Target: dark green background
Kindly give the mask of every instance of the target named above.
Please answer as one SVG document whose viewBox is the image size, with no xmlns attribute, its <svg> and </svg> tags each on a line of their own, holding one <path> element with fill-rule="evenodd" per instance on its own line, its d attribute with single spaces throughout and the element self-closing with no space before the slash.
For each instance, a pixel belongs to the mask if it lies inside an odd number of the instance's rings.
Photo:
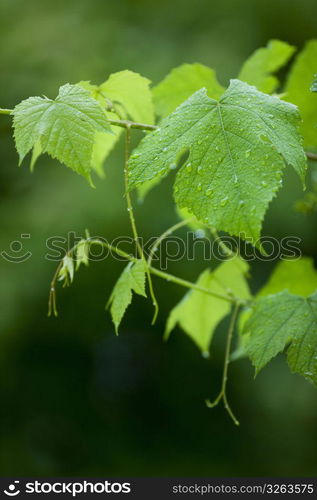
<svg viewBox="0 0 317 500">
<path fill-rule="evenodd" d="M 317 391 L 301 378 L 290 374 L 283 357 L 279 357 L 254 380 L 250 363 L 244 359 L 230 366 L 229 394 L 232 405 L 241 422 L 241 428 L 235 428 L 222 407 L 208 411 L 203 400 L 216 395 L 220 383 L 226 322 L 217 330 L 211 361 L 203 360 L 196 346 L 178 330 L 166 345 L 162 339 L 166 315 L 185 292 L 172 284 L 154 281 L 161 308 L 156 327 L 150 327 L 152 308 L 138 297 L 124 319 L 120 337 L 115 337 L 110 318 L 104 311 L 105 303 L 123 264 L 107 260 L 79 272 L 72 288 L 60 291 L 59 298 L 59 319 L 47 319 L 46 314 L 47 291 L 55 264 L 44 259 L 46 238 L 54 235 L 65 236 L 70 230 L 81 234 L 87 227 L 93 235 L 115 236 L 129 233 L 123 194 L 122 167 L 123 150 L 120 146 L 107 161 L 107 180 L 96 180 L 97 190 L 91 189 L 81 178 L 52 160 L 41 158 L 32 176 L 26 165 L 19 170 L 8 117 L 0 116 L 0 153 L 1 250 L 8 249 L 10 242 L 29 232 L 32 238 L 25 244 L 34 256 L 24 264 L 10 264 L 1 259 L 0 280 L 0 474 L 75 475 L 311 475 L 316 474 Z M 0 0 L 0 107 L 10 107 L 29 95 L 55 96 L 59 85 L 84 79 L 101 82 L 112 72 L 124 69 L 138 71 L 156 83 L 173 67 L 184 62 L 201 62 L 215 68 L 223 85 L 236 75 L 242 62 L 252 51 L 272 38 L 280 38 L 301 48 L 306 40 L 316 36 L 317 5 L 315 0 L 249 0 L 196 1 L 180 0 L 158 2 L 123 0 Z M 263 233 L 278 236 L 300 233 L 304 255 L 316 255 L 316 217 L 296 214 L 292 209 L 294 200 L 301 195 L 299 182 L 290 171 L 281 192 L 270 208 Z M 146 236 L 157 235 L 176 220 L 171 194 L 171 185 L 169 181 L 155 191 L 136 212 L 140 232 Z M 171 271 L 193 280 L 207 264 L 198 260 L 192 264 L 181 262 L 171 265 Z M 264 282 L 272 267 L 272 263 L 253 263 L 252 270 L 254 291 Z"/>
</svg>

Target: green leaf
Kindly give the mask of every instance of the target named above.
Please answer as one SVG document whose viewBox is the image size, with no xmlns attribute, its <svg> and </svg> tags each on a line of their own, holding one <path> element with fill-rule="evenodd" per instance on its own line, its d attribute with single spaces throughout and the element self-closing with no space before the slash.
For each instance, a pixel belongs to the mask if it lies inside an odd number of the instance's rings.
<svg viewBox="0 0 317 500">
<path fill-rule="evenodd" d="M 90 181 L 91 159 L 95 135 L 97 131 L 110 132 L 109 126 L 105 113 L 97 102 L 91 98 L 87 91 L 75 85 L 67 84 L 60 88 L 58 96 L 55 100 L 38 97 L 31 97 L 23 101 L 14 108 L 14 136 L 21 163 L 30 150 L 34 147 L 38 156 L 39 146 L 43 153 L 47 153 L 85 177 Z"/>
<path fill-rule="evenodd" d="M 290 293 L 306 297 L 312 294 L 317 288 L 317 272 L 314 266 L 313 258 L 303 257 L 295 260 L 283 260 L 278 263 L 265 286 L 261 289 L 257 295 L 259 297 L 263 297 L 268 295 L 277 293 L 284 290 L 288 290 Z"/>
<path fill-rule="evenodd" d="M 126 70 L 112 74 L 105 82 L 100 85 L 95 85 L 85 81 L 80 82 L 79 85 L 88 90 L 93 98 L 97 100 L 105 109 L 110 107 L 112 111 L 107 111 L 106 113 L 109 120 L 118 119 L 118 115 L 114 111 L 116 111 L 123 118 L 130 118 L 134 121 L 150 124 L 154 124 L 154 112 L 152 100 L 152 95 L 149 86 L 151 82 L 137 73 Z M 105 160 L 115 146 L 123 132 L 122 128 L 111 125 L 112 135 L 101 133 L 100 132 L 96 135 L 92 158 L 92 168 L 102 177 L 104 176 L 103 165 Z"/>
<path fill-rule="evenodd" d="M 259 236 L 263 218 L 269 204 L 282 183 L 281 176 L 286 163 L 292 165 L 303 181 L 306 169 L 306 157 L 302 148 L 298 129 L 300 118 L 296 107 L 273 96 L 269 96 L 238 80 L 232 80 L 230 85 L 219 101 L 208 98 L 204 89 L 197 92 L 168 117 L 163 120 L 156 131 L 145 136 L 133 153 L 129 162 L 130 177 L 129 184 L 131 189 L 144 182 L 166 174 L 186 149 L 190 151 L 188 159 L 177 173 L 174 189 L 175 199 L 180 208 L 185 207 L 204 223 L 234 235 L 247 236 L 255 243 Z"/>
<path fill-rule="evenodd" d="M 272 40 L 268 42 L 267 47 L 263 47 L 255 51 L 247 60 L 242 67 L 238 77 L 241 80 L 251 85 L 256 86 L 258 90 L 269 94 L 274 92 L 277 88 L 279 84 L 278 79 L 273 74 L 286 64 L 293 54 L 296 48 L 287 43 L 277 40 Z"/>
<path fill-rule="evenodd" d="M 151 81 L 137 73 L 128 70 L 124 70 L 110 75 L 110 76 L 99 88 L 103 95 L 110 100 L 113 104 L 119 103 L 123 112 L 127 114 L 133 121 L 149 124 L 154 124 L 154 112 L 152 100 L 152 95 L 149 86 Z"/>
<path fill-rule="evenodd" d="M 184 64 L 173 69 L 158 85 L 153 88 L 153 96 L 156 113 L 162 117 L 166 117 L 195 92 L 203 87 L 206 88 L 209 96 L 216 99 L 222 95 L 224 89 L 219 83 L 213 70 L 201 64 L 196 63 L 194 64 Z"/>
<path fill-rule="evenodd" d="M 301 132 L 304 138 L 304 146 L 309 150 L 317 150 L 317 132 L 316 128 L 317 122 L 317 96 L 310 91 L 312 82 L 317 69 L 317 40 L 310 40 L 302 51 L 297 57 L 292 67 L 285 90 L 286 94 L 285 99 L 297 105 L 300 111 L 303 122 L 301 125 Z"/>
<path fill-rule="evenodd" d="M 275 356 L 280 352 L 290 343 L 287 353 L 289 366 L 293 372 L 300 373 L 307 379 L 317 385 L 317 294 L 312 295 L 307 298 L 293 295 L 286 291 L 277 294 L 268 296 L 260 299 L 256 302 L 252 313 L 245 326 L 245 331 L 249 336 L 249 340 L 246 346 L 246 350 L 254 365 L 257 373 Z"/>
<path fill-rule="evenodd" d="M 132 291 L 142 296 L 146 297 L 145 286 L 145 266 L 143 260 L 139 260 L 135 263 L 131 262 L 127 265 L 116 283 L 109 300 L 107 307 L 110 306 L 110 311 L 114 325 L 115 325 L 116 334 L 118 334 L 118 328 L 126 310 L 132 300 Z"/>
<path fill-rule="evenodd" d="M 257 299 L 286 290 L 293 294 L 306 297 L 312 294 L 317 288 L 317 272 L 314 267 L 313 258 L 303 257 L 299 259 L 281 260 L 274 269 L 268 281 L 259 291 L 256 296 Z M 239 331 L 238 352 L 234 353 L 235 358 L 243 356 L 247 354 L 246 347 L 250 337 L 244 333 L 244 326 L 251 314 L 251 310 L 247 309 L 241 312 L 239 319 Z"/>
<path fill-rule="evenodd" d="M 35 144 L 32 150 L 31 160 L 30 165 L 30 169 L 32 173 L 34 170 L 35 165 L 38 159 L 42 153 L 42 149 L 40 140 L 38 140 Z"/>
<path fill-rule="evenodd" d="M 104 169 L 104 162 L 118 142 L 123 132 L 123 128 L 111 126 L 112 135 L 99 132 L 96 134 L 95 139 L 92 156 L 92 167 L 101 178 L 105 178 Z M 107 115 L 108 119 L 117 119 L 117 117 L 114 113 L 108 112 Z"/>
<path fill-rule="evenodd" d="M 215 328 L 219 323 L 230 311 L 231 307 L 230 303 L 196 290 L 191 290 L 184 297 L 179 304 L 172 309 L 168 318 L 164 337 L 168 337 L 177 324 L 188 334 L 197 345 L 202 352 L 204 356 L 208 355 Z M 215 271 L 205 270 L 199 277 L 196 284 L 216 293 L 228 294 L 228 289 L 240 298 L 245 299 L 251 298 L 245 276 L 248 270 L 248 264 L 238 257 L 223 262 Z"/>
<path fill-rule="evenodd" d="M 187 225 L 191 230 L 196 232 L 197 231 L 201 232 L 201 234 L 205 234 L 205 226 L 189 213 L 189 211 L 185 208 L 180 209 L 180 208 L 176 206 L 176 212 L 180 219 L 185 220 L 191 218 Z"/>
</svg>

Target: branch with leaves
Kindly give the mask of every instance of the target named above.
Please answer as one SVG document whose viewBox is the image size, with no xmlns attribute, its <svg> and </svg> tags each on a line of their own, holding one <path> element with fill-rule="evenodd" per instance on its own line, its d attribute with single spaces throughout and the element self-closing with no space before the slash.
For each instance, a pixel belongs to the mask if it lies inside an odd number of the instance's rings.
<svg viewBox="0 0 317 500">
<path fill-rule="evenodd" d="M 317 41 L 310 41 L 294 61 L 284 88 L 274 74 L 293 57 L 295 47 L 274 39 L 268 45 L 252 54 L 226 89 L 219 83 L 213 70 L 200 64 L 184 64 L 172 70 L 159 84 L 152 88 L 148 79 L 130 71 L 114 72 L 101 86 L 82 81 L 75 85 L 62 85 L 55 100 L 44 97 L 28 97 L 12 109 L 0 109 L 0 114 L 13 117 L 14 139 L 20 162 L 31 152 L 31 169 L 42 154 L 46 153 L 84 177 L 93 186 L 93 175 L 102 175 L 104 162 L 125 130 L 125 149 L 123 173 L 124 190 L 132 233 L 137 248 L 137 257 L 112 246 L 105 241 L 86 236 L 67 252 L 57 268 L 50 285 L 49 314 L 57 315 L 56 290 L 58 281 L 70 286 L 80 266 L 89 264 L 89 251 L 92 245 L 101 245 L 127 260 L 127 264 L 115 285 L 107 304 L 117 333 L 125 312 L 135 294 L 150 298 L 154 308 L 153 323 L 159 311 L 152 279 L 153 275 L 186 288 L 188 292 L 169 314 L 164 335 L 166 340 L 177 325 L 194 341 L 204 357 L 208 357 L 214 333 L 220 322 L 231 313 L 226 345 L 221 391 L 214 402 L 206 401 L 208 407 L 215 407 L 221 400 L 234 423 L 238 424 L 227 398 L 228 365 L 232 358 L 248 355 L 258 372 L 277 354 L 286 350 L 289 367 L 317 386 L 317 273 L 310 258 L 282 261 L 276 267 L 267 284 L 253 297 L 249 288 L 250 266 L 242 257 L 230 250 L 218 236 L 218 230 L 248 240 L 258 247 L 264 218 L 270 203 L 282 186 L 285 167 L 293 168 L 304 188 L 308 160 L 317 160 L 317 100 L 313 61 L 317 61 Z M 184 227 L 204 229 L 217 240 L 224 255 L 224 261 L 213 270 L 205 269 L 194 283 L 153 266 L 154 257 L 165 237 Z M 174 196 L 180 219 L 155 240 L 147 260 L 140 242 L 133 206 L 133 190 L 143 197 L 167 175 L 175 171 Z M 144 135 L 136 149 L 130 153 L 130 136 L 134 129 L 143 131 Z M 235 331 L 238 349 L 232 354 Z"/>
</svg>

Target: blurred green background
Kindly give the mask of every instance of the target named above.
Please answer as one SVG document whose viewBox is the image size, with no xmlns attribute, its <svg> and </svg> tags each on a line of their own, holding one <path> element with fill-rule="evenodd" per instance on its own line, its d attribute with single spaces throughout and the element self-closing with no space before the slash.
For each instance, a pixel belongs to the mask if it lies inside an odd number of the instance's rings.
<svg viewBox="0 0 317 500">
<path fill-rule="evenodd" d="M 109 238 L 130 233 L 123 198 L 122 164 L 123 149 L 119 146 L 106 163 L 107 179 L 96 181 L 97 190 L 93 190 L 78 176 L 50 159 L 41 158 L 32 176 L 26 165 L 19 170 L 10 129 L 10 119 L 3 115 L 0 120 L 0 153 L 1 250 L 8 250 L 11 241 L 19 239 L 22 233 L 31 233 L 24 246 L 34 254 L 26 263 L 14 264 L 0 260 L 0 401 L 0 475 L 197 475 L 316 475 L 317 391 L 298 376 L 290 374 L 283 357 L 278 357 L 254 381 L 252 368 L 247 360 L 235 362 L 230 368 L 229 393 L 232 405 L 241 422 L 241 428 L 235 428 L 222 407 L 212 410 L 205 408 L 204 398 L 215 396 L 220 386 L 226 321 L 218 328 L 210 360 L 203 359 L 194 344 L 177 329 L 167 344 L 161 341 L 167 314 L 186 291 L 171 284 L 154 280 L 161 309 L 155 327 L 150 327 L 152 308 L 138 297 L 128 311 L 117 339 L 104 305 L 123 264 L 108 259 L 80 271 L 71 289 L 60 290 L 58 297 L 60 316 L 56 319 L 47 318 L 47 292 L 55 264 L 44 259 L 46 238 L 54 235 L 65 236 L 70 230 L 80 234 L 88 227 L 92 235 L 103 235 Z M 103 81 L 109 73 L 123 69 L 138 71 L 156 83 L 173 67 L 184 62 L 201 62 L 216 69 L 221 82 L 226 85 L 248 55 L 271 38 L 279 38 L 301 48 L 307 39 L 316 37 L 317 3 L 313 0 L 247 0 L 197 1 L 89 0 L 0 0 L 0 96 L 0 107 L 11 107 L 29 95 L 55 96 L 60 84 L 84 80 Z M 298 233 L 303 239 L 302 250 L 305 255 L 316 256 L 316 216 L 305 217 L 292 211 L 294 200 L 302 195 L 296 176 L 289 172 L 282 190 L 270 208 L 263 233 L 279 237 Z M 140 231 L 144 236 L 157 235 L 176 220 L 171 193 L 171 184 L 169 180 L 153 191 L 136 213 Z M 181 262 L 172 264 L 169 270 L 194 280 L 206 264 L 198 259 L 192 263 Z M 255 291 L 266 279 L 273 263 L 252 264 L 252 286 Z"/>
</svg>

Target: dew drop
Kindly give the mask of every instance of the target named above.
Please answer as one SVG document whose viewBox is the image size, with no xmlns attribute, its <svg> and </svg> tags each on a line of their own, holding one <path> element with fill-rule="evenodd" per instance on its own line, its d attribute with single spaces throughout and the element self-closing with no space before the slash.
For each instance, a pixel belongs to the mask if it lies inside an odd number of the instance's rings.
<svg viewBox="0 0 317 500">
<path fill-rule="evenodd" d="M 205 236 L 205 231 L 202 229 L 197 229 L 195 232 L 195 238 L 200 239 L 204 238 Z"/>
<path fill-rule="evenodd" d="M 245 153 L 245 157 L 248 158 L 250 155 L 251 151 L 249 150 L 248 149 Z"/>
<path fill-rule="evenodd" d="M 208 188 L 205 192 L 206 196 L 210 197 L 212 193 L 212 189 L 210 188 Z"/>
<path fill-rule="evenodd" d="M 197 191 L 201 191 L 202 190 L 202 186 L 200 182 L 197 187 Z"/>
<path fill-rule="evenodd" d="M 228 202 L 228 197 L 223 198 L 220 202 L 220 206 L 224 207 Z"/>
<path fill-rule="evenodd" d="M 191 163 L 188 163 L 187 167 L 186 165 L 186 170 L 189 172 L 193 171 L 192 170 L 192 168 Z"/>
</svg>

